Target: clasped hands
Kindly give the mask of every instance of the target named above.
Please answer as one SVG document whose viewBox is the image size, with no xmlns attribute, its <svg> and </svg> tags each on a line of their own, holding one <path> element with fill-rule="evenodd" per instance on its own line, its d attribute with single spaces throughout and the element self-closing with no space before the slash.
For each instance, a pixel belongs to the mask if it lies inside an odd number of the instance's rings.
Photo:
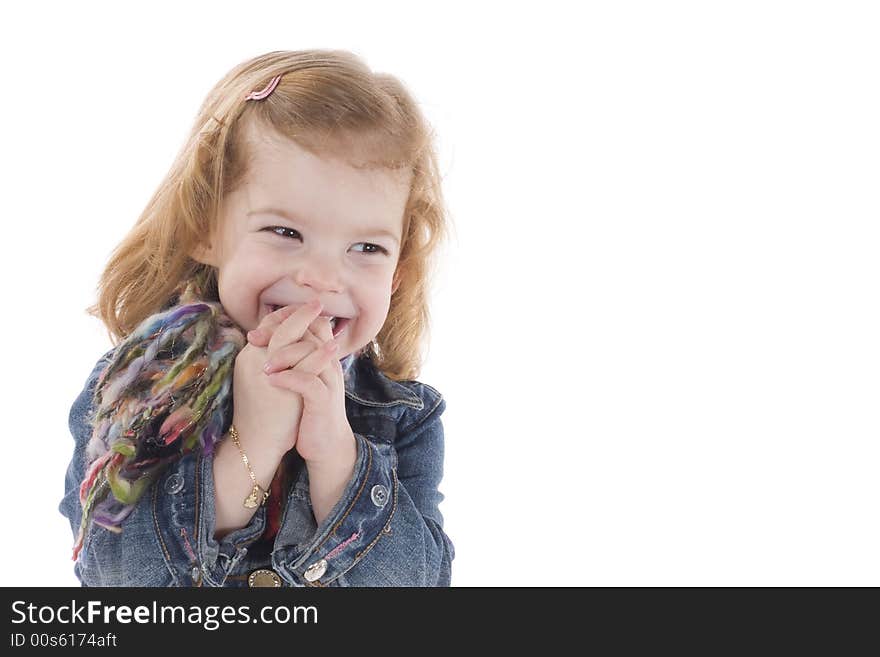
<svg viewBox="0 0 880 657">
<path fill-rule="evenodd" d="M 285 306 L 265 316 L 257 328 L 247 333 L 248 343 L 260 351 L 265 350 L 264 374 L 272 386 L 299 394 L 302 400 L 302 412 L 293 444 L 310 469 L 319 468 L 349 470 L 353 463 L 355 439 L 345 412 L 343 371 L 337 354 L 338 348 L 333 336 L 329 318 L 319 316 L 323 307 L 316 300 L 298 307 Z"/>
</svg>

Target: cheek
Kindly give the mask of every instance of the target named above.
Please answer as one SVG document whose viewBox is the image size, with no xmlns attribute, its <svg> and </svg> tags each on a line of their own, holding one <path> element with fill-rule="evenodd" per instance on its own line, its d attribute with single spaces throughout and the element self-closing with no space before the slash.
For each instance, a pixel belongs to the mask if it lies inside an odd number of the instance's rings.
<svg viewBox="0 0 880 657">
<path fill-rule="evenodd" d="M 384 277 L 380 280 L 373 281 L 369 286 L 364 288 L 364 298 L 369 300 L 369 304 L 372 311 L 376 313 L 387 311 L 391 299 L 390 279 L 386 281 Z"/>
<path fill-rule="evenodd" d="M 220 268 L 218 281 L 221 300 L 226 307 L 239 315 L 243 313 L 248 314 L 260 309 L 256 307 L 262 294 L 277 280 L 277 276 L 273 278 L 274 272 L 271 261 L 266 258 L 261 258 L 253 254 L 249 255 L 242 249 L 235 257 L 229 260 Z"/>
<path fill-rule="evenodd" d="M 370 317 L 372 322 L 376 324 L 377 331 L 385 323 L 390 307 L 390 297 L 387 295 L 379 295 L 373 299 L 370 308 Z"/>
<path fill-rule="evenodd" d="M 359 310 L 360 319 L 358 328 L 358 332 L 365 335 L 368 333 L 372 336 L 380 331 L 386 320 L 389 307 L 389 296 L 379 291 L 373 291 L 369 292 L 362 290 L 356 301 L 356 305 Z"/>
<path fill-rule="evenodd" d="M 271 254 L 267 254 L 265 250 L 244 246 L 238 250 L 228 262 L 226 269 L 230 284 L 249 288 L 265 284 L 273 275 L 277 275 L 279 268 Z"/>
</svg>

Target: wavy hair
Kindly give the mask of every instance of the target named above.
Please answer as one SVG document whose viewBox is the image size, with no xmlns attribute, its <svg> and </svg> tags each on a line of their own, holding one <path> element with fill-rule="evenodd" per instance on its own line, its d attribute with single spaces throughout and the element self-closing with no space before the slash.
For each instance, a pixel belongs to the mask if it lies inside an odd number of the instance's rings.
<svg viewBox="0 0 880 657">
<path fill-rule="evenodd" d="M 315 156 L 337 156 L 356 168 L 409 169 L 412 173 L 409 194 L 404 213 L 402 241 L 396 275 L 400 284 L 391 298 L 387 319 L 375 340 L 366 349 L 375 365 L 393 380 L 415 379 L 419 374 L 429 330 L 429 286 L 438 246 L 448 235 L 448 219 L 442 192 L 433 130 L 402 83 L 391 75 L 372 72 L 358 56 L 343 50 L 270 51 L 233 67 L 211 90 L 202 105 L 187 140 L 134 226 L 112 253 L 98 283 L 98 302 L 85 310 L 105 323 L 114 346 L 130 334 L 143 320 L 169 306 L 182 282 L 197 277 L 206 279 L 206 301 L 219 301 L 216 269 L 191 258 L 195 248 L 217 233 L 221 200 L 244 181 L 250 156 L 244 127 L 252 123 L 290 139 Z M 264 87 L 276 75 L 283 75 L 273 93 L 259 102 L 244 101 L 247 93 Z"/>
</svg>

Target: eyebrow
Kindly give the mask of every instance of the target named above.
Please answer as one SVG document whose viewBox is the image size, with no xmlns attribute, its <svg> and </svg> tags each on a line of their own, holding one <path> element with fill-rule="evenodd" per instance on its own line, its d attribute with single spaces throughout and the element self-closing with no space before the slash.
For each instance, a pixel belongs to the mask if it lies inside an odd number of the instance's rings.
<svg viewBox="0 0 880 657">
<path fill-rule="evenodd" d="M 307 223 L 283 210 L 274 208 L 263 208 L 265 209 L 254 210 L 247 212 L 246 216 L 250 217 L 254 215 L 264 215 L 269 214 L 278 216 L 284 218 L 293 223 Z M 370 235 L 381 235 L 389 237 L 399 246 L 400 241 L 396 234 L 384 228 L 375 228 L 371 229 L 358 229 L 359 233 Z"/>
</svg>

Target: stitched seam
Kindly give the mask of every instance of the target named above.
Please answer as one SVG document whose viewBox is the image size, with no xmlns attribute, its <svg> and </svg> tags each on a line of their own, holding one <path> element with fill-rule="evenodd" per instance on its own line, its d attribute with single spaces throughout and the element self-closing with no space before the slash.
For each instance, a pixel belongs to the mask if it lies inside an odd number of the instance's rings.
<svg viewBox="0 0 880 657">
<path fill-rule="evenodd" d="M 194 507 L 195 505 L 194 519 L 194 529 L 193 534 L 197 547 L 199 544 L 199 534 L 200 520 L 199 516 L 200 508 L 199 492 L 200 486 L 200 472 L 202 465 L 202 456 L 200 452 L 196 456 L 194 489 L 195 498 Z"/>
<path fill-rule="evenodd" d="M 197 562 L 197 558 L 189 541 L 187 533 L 184 527 L 180 527 L 180 533 L 183 539 L 186 550 L 192 561 L 193 562 Z"/>
<path fill-rule="evenodd" d="M 436 404 L 426 413 L 418 420 L 408 427 L 401 430 L 401 433 L 408 433 L 416 429 L 420 426 L 424 424 L 435 412 L 443 399 L 441 395 L 437 400 Z"/>
<path fill-rule="evenodd" d="M 197 452 L 196 459 L 194 477 L 194 493 L 195 497 L 194 504 L 194 528 L 193 532 L 196 549 L 200 547 L 199 531 L 200 523 L 200 499 L 199 495 L 200 483 L 200 472 L 202 465 L 202 452 Z M 211 581 L 209 575 L 201 567 L 199 568 L 200 574 L 197 583 L 197 587 L 202 587 L 203 579 L 207 579 Z M 197 566 L 201 566 L 201 559 L 194 556 L 194 561 Z"/>
<path fill-rule="evenodd" d="M 262 532 L 260 534 L 251 538 L 243 540 L 243 541 L 238 543 L 234 543 L 237 549 L 242 546 L 246 546 L 258 540 L 262 536 Z"/>
<path fill-rule="evenodd" d="M 398 481 L 395 467 L 392 470 L 394 492 L 392 505 L 389 516 L 382 530 L 372 542 L 360 552 L 356 553 L 353 561 L 345 571 L 339 573 L 332 579 L 321 585 L 325 586 L 334 581 L 339 577 L 351 570 L 373 547 L 383 536 L 390 533 L 391 523 L 396 509 L 398 496 Z"/>
<path fill-rule="evenodd" d="M 388 402 L 376 402 L 362 398 L 351 392 L 347 391 L 346 396 L 353 400 L 368 406 L 377 407 L 389 407 L 402 404 L 410 406 L 416 409 L 422 409 L 424 406 L 421 400 L 416 401 L 412 399 L 399 399 Z"/>
<path fill-rule="evenodd" d="M 437 396 L 442 398 L 442 394 L 436 389 L 430 385 L 425 383 L 421 383 L 421 385 L 435 393 Z"/>
<path fill-rule="evenodd" d="M 325 559 L 331 559 L 338 555 L 344 548 L 359 537 L 359 533 L 355 531 L 351 536 L 325 556 Z"/>
<path fill-rule="evenodd" d="M 384 534 L 389 533 L 392 519 L 396 510 L 398 495 L 398 481 L 395 467 L 392 471 L 394 482 L 394 494 L 392 507 L 387 521 L 383 529 L 371 543 L 362 551 L 355 555 L 355 560 L 352 566 L 358 561 L 381 539 Z"/>
<path fill-rule="evenodd" d="M 365 448 L 369 457 L 362 483 L 357 493 L 348 508 L 343 515 L 332 528 L 325 538 L 316 546 L 315 551 L 319 550 L 329 538 L 333 535 L 353 509 L 357 501 L 360 497 L 366 485 L 372 467 L 372 449 L 364 438 Z"/>
<path fill-rule="evenodd" d="M 171 557 L 163 538 L 157 514 L 158 494 L 159 485 L 154 485 L 153 488 L 151 512 L 154 522 L 155 532 L 164 556 L 167 568 L 172 578 L 172 582 L 177 583 L 177 576 L 171 562 Z"/>
<path fill-rule="evenodd" d="M 170 564 L 171 559 L 170 554 L 163 539 L 156 511 L 158 495 L 158 486 L 153 486 L 153 498 L 152 513 L 157 535 L 167 563 Z"/>
<path fill-rule="evenodd" d="M 244 546 L 250 545 L 252 543 L 259 540 L 265 532 L 268 521 L 269 520 L 265 520 L 264 523 L 263 530 L 259 532 L 251 538 L 243 539 L 241 542 L 233 543 L 237 550 Z M 255 514 L 260 512 L 258 510 Z"/>
</svg>

